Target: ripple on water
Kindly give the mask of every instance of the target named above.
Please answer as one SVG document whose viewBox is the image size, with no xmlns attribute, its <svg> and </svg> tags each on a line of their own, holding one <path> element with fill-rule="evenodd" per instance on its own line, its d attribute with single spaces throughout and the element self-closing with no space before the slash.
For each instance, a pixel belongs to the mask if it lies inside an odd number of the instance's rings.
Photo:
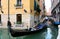
<svg viewBox="0 0 60 39">
<path fill-rule="evenodd" d="M 44 39 L 51 39 L 52 38 L 51 29 L 49 28 L 47 28 L 46 38 Z"/>
<path fill-rule="evenodd" d="M 50 28 L 46 28 L 48 29 L 45 29 L 41 31 L 40 32 L 35 34 L 29 35 L 18 37 L 12 37 L 10 34 L 7 29 L 0 29 L 0 39 L 52 39 L 56 38 L 57 32 L 57 30 L 53 29 L 53 30 Z M 54 38 L 54 36 L 55 36 L 55 37 Z"/>
</svg>

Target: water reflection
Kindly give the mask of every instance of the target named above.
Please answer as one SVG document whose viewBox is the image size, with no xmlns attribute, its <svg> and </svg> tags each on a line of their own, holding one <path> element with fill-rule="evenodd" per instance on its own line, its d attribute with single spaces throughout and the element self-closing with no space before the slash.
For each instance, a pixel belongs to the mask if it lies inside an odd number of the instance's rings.
<svg viewBox="0 0 60 39">
<path fill-rule="evenodd" d="M 48 28 L 46 29 L 45 29 L 41 31 L 40 32 L 35 34 L 29 35 L 18 37 L 12 37 L 8 31 L 7 29 L 0 29 L 0 39 L 56 39 L 58 34 L 56 33 L 58 33 L 57 28 Z"/>
<path fill-rule="evenodd" d="M 49 28 L 47 28 L 46 38 L 44 39 L 51 39 L 52 38 L 51 29 Z"/>
<path fill-rule="evenodd" d="M 2 32 L 0 28 L 0 39 L 2 39 Z"/>
</svg>

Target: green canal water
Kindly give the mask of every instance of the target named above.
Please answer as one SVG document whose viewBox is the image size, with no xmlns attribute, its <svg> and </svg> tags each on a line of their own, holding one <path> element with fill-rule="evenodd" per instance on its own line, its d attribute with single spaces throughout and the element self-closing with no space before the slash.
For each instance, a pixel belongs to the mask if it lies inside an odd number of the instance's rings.
<svg viewBox="0 0 60 39">
<path fill-rule="evenodd" d="M 0 29 L 0 39 L 57 39 L 58 31 L 58 29 L 53 27 L 52 28 L 48 28 L 43 30 L 38 33 L 30 35 L 23 36 L 19 37 L 12 37 L 8 31 L 8 29 Z"/>
</svg>

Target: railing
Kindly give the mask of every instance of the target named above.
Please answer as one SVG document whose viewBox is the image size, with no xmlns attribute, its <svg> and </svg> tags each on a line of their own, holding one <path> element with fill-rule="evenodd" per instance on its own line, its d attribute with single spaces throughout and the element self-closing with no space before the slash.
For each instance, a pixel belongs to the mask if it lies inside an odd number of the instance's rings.
<svg viewBox="0 0 60 39">
<path fill-rule="evenodd" d="M 19 5 L 15 5 L 16 9 L 22 9 L 23 8 L 23 4 Z"/>
</svg>

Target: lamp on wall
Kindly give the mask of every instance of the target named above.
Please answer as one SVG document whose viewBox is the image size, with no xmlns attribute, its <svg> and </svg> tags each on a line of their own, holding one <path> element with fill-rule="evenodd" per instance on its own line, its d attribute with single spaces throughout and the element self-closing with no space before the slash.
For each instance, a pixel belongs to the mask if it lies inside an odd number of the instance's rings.
<svg viewBox="0 0 60 39">
<path fill-rule="evenodd" d="M 1 13 L 4 13 L 2 9 L 2 7 L 0 7 Z"/>
<path fill-rule="evenodd" d="M 4 13 L 2 10 L 0 11 L 3 13 Z"/>
<path fill-rule="evenodd" d="M 27 13 L 27 10 L 24 9 L 24 12 Z"/>
</svg>

